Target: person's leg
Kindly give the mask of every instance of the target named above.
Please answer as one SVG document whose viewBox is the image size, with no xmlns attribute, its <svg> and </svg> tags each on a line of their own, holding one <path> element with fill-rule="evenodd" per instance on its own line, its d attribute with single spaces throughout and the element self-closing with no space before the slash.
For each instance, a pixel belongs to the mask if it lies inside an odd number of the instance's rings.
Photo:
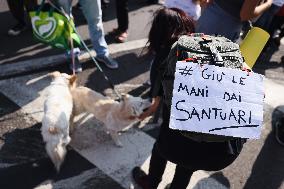
<svg viewBox="0 0 284 189">
<path fill-rule="evenodd" d="M 116 39 L 117 41 L 122 43 L 126 41 L 128 36 L 127 32 L 128 28 L 129 21 L 128 14 L 128 0 L 116 0 L 116 6 L 117 16 L 118 26 Z"/>
<path fill-rule="evenodd" d="M 118 30 L 122 32 L 126 32 L 128 28 L 129 21 L 128 14 L 128 0 L 116 0 L 116 6 L 117 16 L 118 26 Z"/>
<path fill-rule="evenodd" d="M 183 167 L 179 165 L 176 165 L 175 174 L 169 189 L 186 189 L 187 186 L 194 171 Z"/>
<path fill-rule="evenodd" d="M 10 11 L 15 19 L 17 20 L 17 24 L 10 29 L 9 28 L 8 35 L 13 36 L 19 35 L 22 32 L 26 29 L 26 24 L 24 15 L 24 4 L 23 0 L 7 0 L 7 1 Z"/>
<path fill-rule="evenodd" d="M 112 69 L 117 69 L 118 65 L 116 61 L 112 59 L 109 55 L 108 47 L 104 37 L 104 32 L 103 28 L 102 19 L 101 0 L 81 0 L 79 1 L 82 7 L 82 11 L 87 21 L 89 30 L 90 37 L 93 45 L 94 50 L 95 50 L 97 55 L 96 58 L 98 61 L 102 62 L 108 67 Z"/>
<path fill-rule="evenodd" d="M 24 0 L 24 5 L 27 12 L 34 10 L 34 9 L 37 5 L 37 0 Z"/>
<path fill-rule="evenodd" d="M 157 188 L 161 180 L 166 166 L 167 160 L 162 157 L 161 156 L 158 151 L 157 146 L 157 144 L 155 143 L 152 151 L 149 168 L 149 173 L 147 176 L 146 174 L 140 167 L 136 167 L 132 170 L 132 174 L 133 178 L 138 185 L 143 189 L 153 189 Z"/>
<path fill-rule="evenodd" d="M 94 48 L 98 56 L 108 56 L 109 54 L 108 47 L 104 37 L 104 33 L 102 21 L 101 1 L 99 0 L 80 0 L 80 5 L 81 3 L 83 13 L 87 21 L 89 30 L 90 37 Z"/>
<path fill-rule="evenodd" d="M 157 144 L 155 144 L 153 148 L 150 163 L 148 176 L 149 182 L 151 187 L 156 188 L 157 188 L 162 179 L 163 174 L 166 167 L 167 161 L 167 160 L 163 158 L 160 154 L 158 150 Z"/>
<path fill-rule="evenodd" d="M 22 24 L 25 25 L 24 12 L 24 1 L 22 0 L 7 0 L 8 6 L 10 10 L 10 11 L 15 19 L 17 20 L 17 22 Z"/>
</svg>

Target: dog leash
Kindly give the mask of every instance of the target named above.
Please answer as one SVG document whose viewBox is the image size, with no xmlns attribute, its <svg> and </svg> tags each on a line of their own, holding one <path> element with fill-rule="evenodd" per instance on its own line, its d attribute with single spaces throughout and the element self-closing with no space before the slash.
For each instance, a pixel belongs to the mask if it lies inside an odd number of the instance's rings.
<svg viewBox="0 0 284 189">
<path fill-rule="evenodd" d="M 70 32 L 70 39 L 69 37 L 70 40 L 71 50 L 72 68 L 73 75 L 76 75 L 75 68 L 75 62 L 74 47 L 73 40 Z"/>
<path fill-rule="evenodd" d="M 87 50 L 87 52 L 98 69 L 103 75 L 105 79 L 108 83 L 115 94 L 118 98 L 118 100 L 121 100 L 121 96 L 115 88 L 115 86 L 108 77 L 98 63 L 92 55 L 90 50 L 82 39 L 81 35 L 78 32 L 74 25 L 70 23 L 70 24 L 72 28 L 78 36 L 85 49 Z M 62 7 L 60 8 L 59 8 L 49 0 L 46 0 L 50 5 L 66 17 L 68 21 L 71 19 L 70 16 L 67 15 Z M 74 46 L 71 34 L 70 36 L 71 52 L 72 56 L 73 74 L 75 74 L 75 61 L 74 50 Z"/>
</svg>

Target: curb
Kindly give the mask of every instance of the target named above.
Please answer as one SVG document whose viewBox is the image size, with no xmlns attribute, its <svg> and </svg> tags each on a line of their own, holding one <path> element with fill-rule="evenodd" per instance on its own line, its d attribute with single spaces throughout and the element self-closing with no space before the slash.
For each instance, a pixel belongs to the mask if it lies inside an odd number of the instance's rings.
<svg viewBox="0 0 284 189">
<path fill-rule="evenodd" d="M 14 76 L 20 74 L 22 74 L 42 69 L 47 68 L 53 67 L 61 65 L 67 61 L 65 54 L 58 54 L 60 55 L 55 55 L 28 60 L 20 61 L 18 62 L 1 65 L 0 66 L 0 79 Z M 110 54 L 115 54 L 121 52 L 137 49 L 142 48 L 146 46 L 147 40 L 146 38 L 142 39 L 127 42 L 118 44 L 112 44 L 108 46 Z M 85 62 L 91 59 L 91 56 L 86 51 L 82 51 L 81 55 L 79 57 L 80 62 Z M 91 54 L 92 56 L 96 56 L 95 50 L 94 52 L 92 49 Z"/>
</svg>

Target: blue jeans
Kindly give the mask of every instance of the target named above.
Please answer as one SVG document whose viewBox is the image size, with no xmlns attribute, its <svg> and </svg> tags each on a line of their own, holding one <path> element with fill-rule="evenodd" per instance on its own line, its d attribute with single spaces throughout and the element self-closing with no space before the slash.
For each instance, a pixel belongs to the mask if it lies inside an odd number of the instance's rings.
<svg viewBox="0 0 284 189">
<path fill-rule="evenodd" d="M 101 1 L 99 0 L 79 0 L 80 3 L 82 8 L 82 11 L 87 21 L 88 25 L 89 32 L 93 47 L 96 52 L 97 56 L 108 56 L 109 54 L 108 47 L 104 37 L 104 33 L 102 21 Z M 72 0 L 58 0 L 59 4 L 63 7 L 67 14 L 71 14 L 71 8 Z"/>
<path fill-rule="evenodd" d="M 239 37 L 242 25 L 242 23 L 239 19 L 234 17 L 224 10 L 218 5 L 213 1 L 203 12 L 200 17 L 197 23 L 196 32 L 201 33 L 203 33 L 209 35 L 214 35 L 216 34 L 221 35 L 235 42 Z"/>
</svg>

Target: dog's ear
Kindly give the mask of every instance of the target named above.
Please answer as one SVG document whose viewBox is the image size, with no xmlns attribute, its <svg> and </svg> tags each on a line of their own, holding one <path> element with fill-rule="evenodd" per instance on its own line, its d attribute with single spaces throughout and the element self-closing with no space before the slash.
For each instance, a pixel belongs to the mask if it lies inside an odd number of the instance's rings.
<svg viewBox="0 0 284 189">
<path fill-rule="evenodd" d="M 60 76 L 61 75 L 59 71 L 54 71 L 54 72 L 47 74 L 53 79 Z"/>
<path fill-rule="evenodd" d="M 69 84 L 71 87 L 75 87 L 76 86 L 77 76 L 76 75 L 72 75 L 69 80 Z"/>
</svg>

